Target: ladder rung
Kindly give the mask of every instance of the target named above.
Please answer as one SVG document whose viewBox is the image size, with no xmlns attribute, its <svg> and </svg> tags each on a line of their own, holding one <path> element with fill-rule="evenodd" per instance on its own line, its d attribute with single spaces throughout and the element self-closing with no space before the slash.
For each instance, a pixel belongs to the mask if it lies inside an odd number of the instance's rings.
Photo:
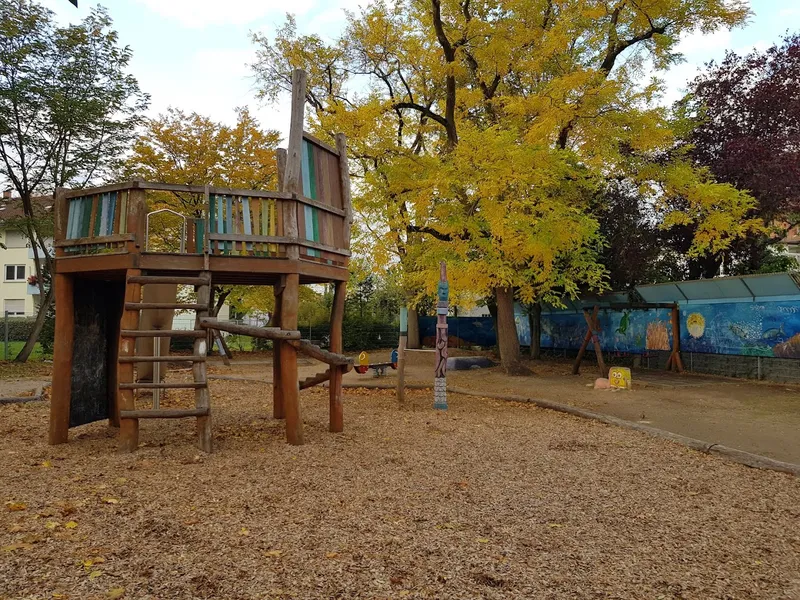
<svg viewBox="0 0 800 600">
<path fill-rule="evenodd" d="M 142 337 L 183 337 L 202 338 L 207 336 L 207 332 L 204 330 L 121 330 L 121 337 L 135 338 Z"/>
<path fill-rule="evenodd" d="M 165 309 L 203 310 L 208 310 L 208 306 L 202 304 L 184 303 L 129 303 L 125 303 L 125 310 Z"/>
<path fill-rule="evenodd" d="M 190 285 L 200 286 L 210 284 L 210 280 L 205 278 L 199 277 L 171 276 L 132 276 L 127 279 L 127 283 L 134 283 L 143 285 L 150 284 L 167 284 Z"/>
<path fill-rule="evenodd" d="M 119 383 L 119 389 L 198 389 L 206 387 L 208 386 L 205 382 L 168 383 L 161 383 L 142 382 L 138 383 Z"/>
<path fill-rule="evenodd" d="M 175 418 L 198 417 L 207 415 L 211 412 L 209 408 L 197 408 L 193 409 L 161 409 L 139 410 L 120 410 L 120 418 Z"/>
<path fill-rule="evenodd" d="M 207 358 L 205 355 L 192 355 L 188 356 L 172 355 L 166 356 L 120 356 L 118 360 L 119 363 L 131 363 L 164 362 L 205 362 Z"/>
</svg>

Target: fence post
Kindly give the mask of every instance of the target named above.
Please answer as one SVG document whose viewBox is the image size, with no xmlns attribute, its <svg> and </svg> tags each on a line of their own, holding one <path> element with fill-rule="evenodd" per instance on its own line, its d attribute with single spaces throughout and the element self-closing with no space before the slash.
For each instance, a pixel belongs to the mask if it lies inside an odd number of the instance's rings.
<svg viewBox="0 0 800 600">
<path fill-rule="evenodd" d="M 8 349 L 9 341 L 9 325 L 8 323 L 9 311 L 5 310 L 4 313 L 4 360 L 9 361 L 9 347 Z"/>
</svg>

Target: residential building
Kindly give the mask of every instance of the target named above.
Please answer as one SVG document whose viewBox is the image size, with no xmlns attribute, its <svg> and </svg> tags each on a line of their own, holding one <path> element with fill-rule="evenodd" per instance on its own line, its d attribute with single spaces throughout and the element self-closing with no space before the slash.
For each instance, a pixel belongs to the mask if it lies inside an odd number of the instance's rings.
<svg viewBox="0 0 800 600">
<path fill-rule="evenodd" d="M 19 221 L 23 213 L 20 199 L 10 198 L 10 194 L 6 191 L 0 205 L 0 267 L 0 314 L 8 312 L 10 316 L 32 316 L 36 314 L 39 300 L 39 289 L 35 282 L 36 273 L 33 249 L 25 234 L 19 228 Z M 52 197 L 42 197 L 35 200 L 46 211 L 52 210 Z M 52 255 L 52 239 L 46 239 L 45 244 Z M 44 251 L 40 249 L 40 257 Z"/>
</svg>

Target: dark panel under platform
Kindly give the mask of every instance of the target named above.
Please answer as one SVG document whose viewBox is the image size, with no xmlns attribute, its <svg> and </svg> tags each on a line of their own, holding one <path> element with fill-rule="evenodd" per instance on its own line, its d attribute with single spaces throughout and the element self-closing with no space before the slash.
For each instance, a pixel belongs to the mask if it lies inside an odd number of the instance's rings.
<svg viewBox="0 0 800 600">
<path fill-rule="evenodd" d="M 104 281 L 76 278 L 74 285 L 74 310 L 75 316 L 69 427 L 73 427 L 107 418 L 109 418 L 112 404 L 110 395 L 109 376 L 113 379 L 116 373 L 115 350 L 124 296 L 124 283 L 119 281 Z"/>
</svg>

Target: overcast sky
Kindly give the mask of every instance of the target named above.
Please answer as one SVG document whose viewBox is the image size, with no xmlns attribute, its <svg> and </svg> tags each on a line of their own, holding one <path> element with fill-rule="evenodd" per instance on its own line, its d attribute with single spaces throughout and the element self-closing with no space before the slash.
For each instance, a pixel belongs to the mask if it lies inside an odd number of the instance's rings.
<svg viewBox="0 0 800 600">
<path fill-rule="evenodd" d="M 108 9 L 123 44 L 130 45 L 133 51 L 131 71 L 138 78 L 141 88 L 151 95 L 151 113 L 155 115 L 170 106 L 207 115 L 219 121 L 230 122 L 235 118 L 234 109 L 239 106 L 249 106 L 265 126 L 288 134 L 288 106 L 262 106 L 256 98 L 247 64 L 254 60 L 254 47 L 250 40 L 251 30 L 269 34 L 283 22 L 286 11 L 294 13 L 301 33 L 316 32 L 324 37 L 334 38 L 344 26 L 344 9 L 356 10 L 365 0 L 294 0 L 290 2 L 278 2 L 274 0 L 107 0 L 104 4 Z M 726 49 L 744 53 L 754 47 L 763 49 L 778 41 L 786 31 L 800 31 L 800 0 L 750 0 L 754 16 L 746 27 L 707 35 L 695 34 L 683 39 L 679 49 L 685 56 L 686 62 L 673 68 L 666 76 L 668 87 L 666 102 L 679 99 L 686 84 L 708 60 L 722 58 Z M 66 0 L 42 0 L 63 22 L 81 20 L 96 3 L 80 0 L 78 10 Z"/>
</svg>

